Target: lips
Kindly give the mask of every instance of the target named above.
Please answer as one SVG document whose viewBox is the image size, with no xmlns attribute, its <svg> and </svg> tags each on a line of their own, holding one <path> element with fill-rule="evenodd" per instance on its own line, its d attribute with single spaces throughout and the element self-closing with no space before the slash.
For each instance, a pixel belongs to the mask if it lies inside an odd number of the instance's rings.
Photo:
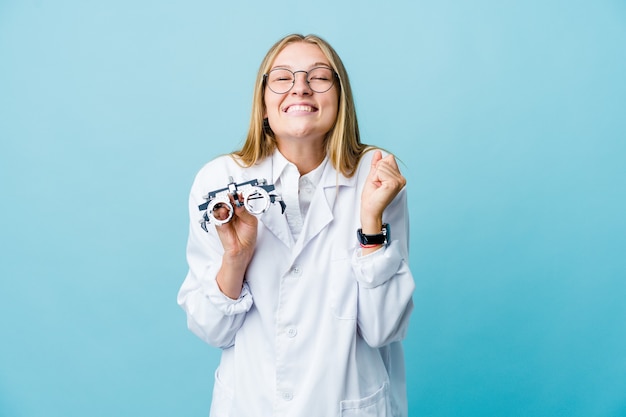
<svg viewBox="0 0 626 417">
<path fill-rule="evenodd" d="M 318 109 L 315 107 L 310 105 L 300 104 L 293 104 L 295 105 L 290 105 L 283 108 L 283 112 L 288 113 L 292 113 L 296 112 L 301 113 L 309 113 L 316 112 Z"/>
</svg>

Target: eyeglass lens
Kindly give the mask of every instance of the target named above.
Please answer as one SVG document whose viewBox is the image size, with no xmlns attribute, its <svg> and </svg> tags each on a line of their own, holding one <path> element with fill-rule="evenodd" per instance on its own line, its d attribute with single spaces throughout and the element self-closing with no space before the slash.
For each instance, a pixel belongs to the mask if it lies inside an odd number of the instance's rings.
<svg viewBox="0 0 626 417">
<path fill-rule="evenodd" d="M 306 75 L 307 84 L 311 90 L 318 93 L 322 93 L 327 91 L 333 86 L 334 80 L 334 72 L 332 69 L 325 67 L 316 67 L 307 72 L 305 71 L 296 71 L 295 73 L 287 69 L 278 68 L 270 71 L 267 77 L 268 86 L 274 93 L 283 94 L 291 90 L 295 83 L 295 74 L 300 73 L 300 72 Z"/>
</svg>

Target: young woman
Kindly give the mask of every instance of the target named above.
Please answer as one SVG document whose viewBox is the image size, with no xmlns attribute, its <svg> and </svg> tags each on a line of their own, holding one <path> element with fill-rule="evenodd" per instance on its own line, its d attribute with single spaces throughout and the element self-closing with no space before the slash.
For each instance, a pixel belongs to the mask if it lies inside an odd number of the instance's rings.
<svg viewBox="0 0 626 417">
<path fill-rule="evenodd" d="M 241 150 L 212 160 L 200 170 L 192 186 L 189 205 L 191 221 L 187 251 L 189 271 L 178 295 L 178 302 L 187 313 L 189 328 L 207 343 L 222 349 L 221 362 L 216 372 L 211 411 L 212 417 L 287 416 L 407 416 L 404 358 L 400 341 L 405 337 L 412 308 L 413 278 L 407 264 L 409 228 L 405 182 L 393 156 L 361 143 L 350 84 L 344 66 L 331 45 L 316 36 L 289 35 L 275 44 L 264 58 L 257 76 L 249 134 Z M 243 203 L 246 197 L 236 185 L 223 204 L 214 204 L 206 232 L 198 222 L 207 206 L 205 196 L 230 184 L 242 184 L 263 179 L 276 188 L 270 193 L 281 197 L 263 213 L 252 214 Z"/>
</svg>

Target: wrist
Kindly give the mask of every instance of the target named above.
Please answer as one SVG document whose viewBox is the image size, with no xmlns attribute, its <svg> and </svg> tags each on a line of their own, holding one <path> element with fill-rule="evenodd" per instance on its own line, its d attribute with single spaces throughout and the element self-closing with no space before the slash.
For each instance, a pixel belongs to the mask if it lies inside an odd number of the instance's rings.
<svg viewBox="0 0 626 417">
<path fill-rule="evenodd" d="M 231 251 L 229 252 L 225 252 L 222 258 L 221 266 L 216 278 L 217 283 L 220 290 L 223 294 L 232 299 L 237 299 L 241 292 L 246 271 L 252 255 L 247 253 L 246 251 Z"/>
<path fill-rule="evenodd" d="M 241 262 L 247 259 L 247 260 L 251 259 L 254 253 L 255 246 L 250 247 L 241 247 L 233 249 L 225 249 L 222 256 L 228 260 L 232 260 L 234 262 Z"/>
<path fill-rule="evenodd" d="M 381 232 L 383 225 L 382 217 L 361 217 L 361 229 L 364 234 L 376 234 Z"/>
</svg>

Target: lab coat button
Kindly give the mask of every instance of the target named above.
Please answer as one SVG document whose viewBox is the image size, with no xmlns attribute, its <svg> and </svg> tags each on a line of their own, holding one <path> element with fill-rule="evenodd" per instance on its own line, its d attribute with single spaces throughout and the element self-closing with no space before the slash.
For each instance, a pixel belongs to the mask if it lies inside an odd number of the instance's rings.
<svg viewBox="0 0 626 417">
<path fill-rule="evenodd" d="M 289 401 L 293 399 L 293 397 L 292 393 L 288 392 L 284 392 L 280 394 L 284 401 Z"/>
<path fill-rule="evenodd" d="M 302 273 L 302 269 L 298 266 L 297 265 L 292 267 L 291 272 L 293 276 L 300 276 Z"/>
<path fill-rule="evenodd" d="M 287 336 L 291 338 L 295 337 L 297 334 L 297 329 L 294 327 L 292 327 L 287 330 Z"/>
</svg>

